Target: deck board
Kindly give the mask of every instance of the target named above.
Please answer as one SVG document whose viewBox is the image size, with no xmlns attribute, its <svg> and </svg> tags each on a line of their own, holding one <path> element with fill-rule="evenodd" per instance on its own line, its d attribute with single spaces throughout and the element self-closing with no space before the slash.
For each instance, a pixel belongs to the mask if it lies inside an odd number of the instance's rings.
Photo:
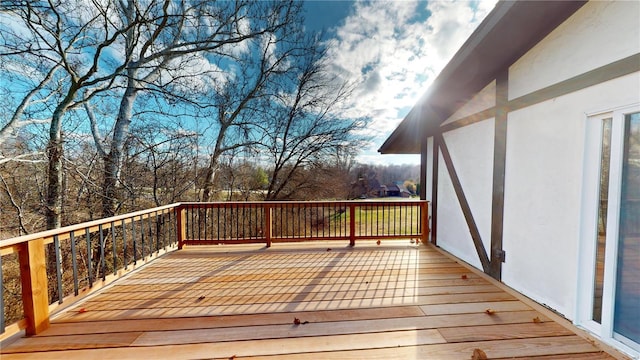
<svg viewBox="0 0 640 360">
<path fill-rule="evenodd" d="M 495 284 L 429 246 L 390 245 L 378 247 L 348 248 L 333 245 L 309 247 L 288 244 L 280 249 L 276 246 L 268 250 L 247 246 L 192 247 L 166 255 L 98 292 L 81 303 L 75 304 L 53 318 L 51 328 L 37 336 L 18 339 L 0 350 L 3 360 L 31 358 L 63 359 L 218 358 L 317 359 L 457 359 L 470 358 L 475 348 L 483 349 L 491 358 L 606 359 L 612 357 L 539 311 L 532 308 Z M 293 324 L 297 317 L 303 324 Z"/>
</svg>

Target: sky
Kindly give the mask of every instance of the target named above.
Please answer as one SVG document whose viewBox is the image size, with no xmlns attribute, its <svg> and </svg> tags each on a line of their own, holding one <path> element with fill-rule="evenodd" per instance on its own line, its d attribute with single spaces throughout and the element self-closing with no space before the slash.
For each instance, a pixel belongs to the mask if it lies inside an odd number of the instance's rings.
<svg viewBox="0 0 640 360">
<path fill-rule="evenodd" d="M 349 104 L 349 113 L 342 115 L 357 117 L 365 116 L 370 118 L 369 132 L 373 139 L 357 158 L 358 162 L 373 164 L 419 164 L 419 155 L 380 155 L 377 150 L 427 89 L 442 69 L 469 36 L 493 8 L 497 0 L 465 1 L 338 1 L 312 0 L 305 3 L 306 16 L 305 25 L 311 31 L 324 30 L 326 39 L 336 44 L 329 55 L 334 69 L 358 81 L 359 86 Z"/>
<path fill-rule="evenodd" d="M 305 26 L 311 31 L 324 31 L 324 39 L 333 45 L 328 53 L 331 69 L 341 76 L 358 84 L 353 95 L 348 101 L 345 112 L 340 115 L 345 118 L 366 118 L 370 120 L 366 135 L 373 140 L 364 147 L 356 160 L 361 163 L 372 164 L 419 164 L 419 155 L 380 155 L 377 150 L 407 114 L 453 55 L 493 8 L 497 0 L 361 0 L 357 1 L 337 0 L 308 0 L 303 3 L 306 14 Z M 199 65 L 211 65 L 203 58 Z M 10 21 L 0 13 L 0 21 Z M 108 132 L 109 122 L 105 122 L 107 127 L 104 132 Z"/>
</svg>

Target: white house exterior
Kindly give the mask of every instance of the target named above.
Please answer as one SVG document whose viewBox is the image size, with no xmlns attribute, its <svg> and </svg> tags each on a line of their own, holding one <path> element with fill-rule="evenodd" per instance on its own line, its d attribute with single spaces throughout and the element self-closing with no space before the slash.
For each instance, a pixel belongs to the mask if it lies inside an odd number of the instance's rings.
<svg viewBox="0 0 640 360">
<path fill-rule="evenodd" d="M 432 241 L 442 248 L 562 315 L 623 352 L 640 358 L 640 1 L 543 2 L 500 2 L 454 57 L 423 97 L 379 150 L 383 153 L 422 153 L 422 196 L 432 203 Z"/>
</svg>

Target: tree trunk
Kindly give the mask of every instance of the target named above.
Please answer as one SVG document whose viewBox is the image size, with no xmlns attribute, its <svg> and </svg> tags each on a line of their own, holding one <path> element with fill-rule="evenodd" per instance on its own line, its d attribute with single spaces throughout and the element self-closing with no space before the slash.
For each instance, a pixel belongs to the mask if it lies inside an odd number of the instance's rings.
<svg viewBox="0 0 640 360">
<path fill-rule="evenodd" d="M 203 195 L 201 201 L 204 202 L 209 202 L 211 198 L 211 194 L 213 190 L 215 178 L 219 164 L 220 157 L 223 152 L 223 142 L 226 135 L 226 130 L 229 128 L 229 124 L 224 120 L 220 120 L 220 128 L 219 132 L 217 136 L 216 142 L 213 153 L 211 155 L 210 162 L 206 172 L 205 181 L 203 185 Z M 220 113 L 223 114 L 222 110 Z"/>
<path fill-rule="evenodd" d="M 62 203 L 62 194 L 63 172 L 62 167 L 63 149 L 61 139 L 57 138 L 53 138 L 49 140 L 47 147 L 48 167 L 48 183 L 47 192 L 46 223 L 47 229 L 53 229 L 61 227 Z"/>
<path fill-rule="evenodd" d="M 48 163 L 46 209 L 46 221 L 47 229 L 53 229 L 61 227 L 63 184 L 63 157 L 62 126 L 62 118 L 73 98 L 74 91 L 69 91 L 66 97 L 56 108 L 52 116 L 49 132 L 49 138 L 46 150 Z"/>
<path fill-rule="evenodd" d="M 120 201 L 117 191 L 118 184 L 120 180 L 121 167 L 123 154 L 124 144 L 129 133 L 129 128 L 131 121 L 133 107 L 137 94 L 135 87 L 135 80 L 132 79 L 134 74 L 130 74 L 127 88 L 121 100 L 119 111 L 114 127 L 114 132 L 110 146 L 110 150 L 104 158 L 104 173 L 102 193 L 102 213 L 103 217 L 115 216 L 117 206 Z"/>
<path fill-rule="evenodd" d="M 56 108 L 52 116 L 49 133 L 49 139 L 46 150 L 48 163 L 47 182 L 46 209 L 46 223 L 47 229 L 54 229 L 62 227 L 63 183 L 63 156 L 62 125 L 62 118 L 73 97 L 71 90 L 65 98 Z M 47 266 L 48 280 L 52 284 L 55 272 L 51 270 L 56 268 L 56 260 L 54 244 L 47 245 Z M 50 299 L 59 299 L 62 295 L 57 293 L 57 287 L 52 287 L 48 289 Z"/>
<path fill-rule="evenodd" d="M 205 177 L 205 181 L 203 187 L 203 193 L 201 201 L 204 202 L 208 202 L 210 201 L 216 174 L 218 165 L 219 153 L 216 151 L 214 151 L 214 154 L 212 154 L 208 168 Z"/>
</svg>

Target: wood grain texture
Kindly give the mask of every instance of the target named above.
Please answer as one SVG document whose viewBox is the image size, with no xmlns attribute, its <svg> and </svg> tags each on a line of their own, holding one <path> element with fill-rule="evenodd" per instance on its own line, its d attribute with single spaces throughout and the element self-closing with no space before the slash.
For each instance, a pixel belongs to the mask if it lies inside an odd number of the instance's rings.
<svg viewBox="0 0 640 360">
<path fill-rule="evenodd" d="M 604 359 L 609 355 L 555 322 L 542 311 L 533 309 L 483 275 L 474 272 L 429 246 L 331 247 L 289 245 L 279 251 L 279 244 L 269 249 L 232 246 L 197 248 L 188 247 L 165 256 L 103 289 L 81 303 L 64 310 L 53 319 L 50 328 L 37 336 L 21 338 L 1 348 L 2 360 L 34 358 L 61 359 L 221 358 L 316 359 L 469 359 L 475 348 L 481 348 L 491 357 L 524 358 L 534 357 Z"/>
</svg>

